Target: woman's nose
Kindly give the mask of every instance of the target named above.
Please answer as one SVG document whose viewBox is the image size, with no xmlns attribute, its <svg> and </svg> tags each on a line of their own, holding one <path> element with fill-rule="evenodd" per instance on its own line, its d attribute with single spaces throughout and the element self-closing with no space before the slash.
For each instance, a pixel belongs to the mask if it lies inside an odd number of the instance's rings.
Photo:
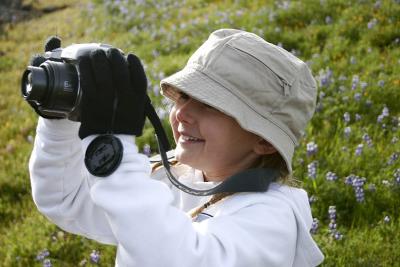
<svg viewBox="0 0 400 267">
<path fill-rule="evenodd" d="M 177 121 L 192 124 L 190 123 L 194 123 L 195 119 L 195 109 L 193 101 L 193 99 L 189 99 L 189 100 L 182 104 L 180 104 L 177 106 L 176 107 L 175 114 Z"/>
</svg>

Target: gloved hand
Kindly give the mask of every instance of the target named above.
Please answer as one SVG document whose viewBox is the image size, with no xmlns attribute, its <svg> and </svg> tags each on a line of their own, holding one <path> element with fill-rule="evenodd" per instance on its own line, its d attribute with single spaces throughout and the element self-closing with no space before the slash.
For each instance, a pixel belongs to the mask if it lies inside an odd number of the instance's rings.
<svg viewBox="0 0 400 267">
<path fill-rule="evenodd" d="M 59 37 L 55 36 L 51 36 L 46 40 L 45 45 L 45 52 L 53 50 L 61 47 L 61 40 Z M 44 55 L 37 54 L 32 57 L 30 61 L 29 65 L 37 67 L 41 65 L 46 59 L 42 56 Z M 37 105 L 34 101 L 27 101 L 39 116 L 49 119 L 61 119 L 53 116 L 49 116 L 41 113 Z"/>
<path fill-rule="evenodd" d="M 131 53 L 126 57 L 117 49 L 111 48 L 106 51 L 100 49 L 92 51 L 89 56 L 83 56 L 78 59 L 78 66 L 82 91 L 81 108 L 81 125 L 79 131 L 79 137 L 82 139 L 93 134 L 104 134 L 108 133 L 119 134 L 126 134 L 140 136 L 144 127 L 145 117 L 145 107 L 151 101 L 146 93 L 147 85 L 147 79 L 142 65 L 138 57 Z"/>
</svg>

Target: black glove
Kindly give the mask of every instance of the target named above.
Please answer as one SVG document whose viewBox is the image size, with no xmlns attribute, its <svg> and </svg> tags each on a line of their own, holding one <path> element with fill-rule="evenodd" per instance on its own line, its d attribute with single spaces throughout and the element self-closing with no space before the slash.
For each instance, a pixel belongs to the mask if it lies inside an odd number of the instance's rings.
<svg viewBox="0 0 400 267">
<path fill-rule="evenodd" d="M 53 50 L 61 47 L 61 40 L 59 37 L 55 36 L 51 36 L 46 40 L 45 45 L 45 52 Z M 41 65 L 46 60 L 42 55 L 38 54 L 32 57 L 30 61 L 29 65 L 37 67 Z M 27 101 L 39 116 L 49 119 L 59 119 L 58 117 L 50 116 L 41 113 L 35 101 Z"/>
<path fill-rule="evenodd" d="M 106 51 L 100 49 L 92 51 L 89 56 L 83 56 L 78 59 L 78 65 L 80 77 L 80 83 L 82 91 L 81 116 L 81 125 L 79 131 L 79 135 L 81 139 L 93 134 L 104 134 L 108 133 L 117 134 L 126 134 L 140 136 L 144 127 L 145 117 L 145 107 L 150 101 L 146 92 L 147 86 L 147 79 L 142 65 L 138 57 L 130 53 L 126 58 L 118 49 L 111 48 Z"/>
</svg>

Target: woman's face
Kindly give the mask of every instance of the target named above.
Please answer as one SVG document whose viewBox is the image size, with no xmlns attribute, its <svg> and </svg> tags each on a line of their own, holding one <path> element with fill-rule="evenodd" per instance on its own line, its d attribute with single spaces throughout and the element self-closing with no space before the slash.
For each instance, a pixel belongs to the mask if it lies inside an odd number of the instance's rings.
<svg viewBox="0 0 400 267">
<path fill-rule="evenodd" d="M 269 154 L 276 151 L 271 145 L 266 142 L 260 137 L 241 128 L 235 119 L 209 106 L 198 101 L 181 92 L 180 98 L 175 102 L 170 114 L 170 121 L 176 143 L 175 155 L 177 160 L 194 168 L 203 171 L 205 178 L 209 181 L 220 181 L 240 171 L 251 167 L 262 154 Z"/>
</svg>

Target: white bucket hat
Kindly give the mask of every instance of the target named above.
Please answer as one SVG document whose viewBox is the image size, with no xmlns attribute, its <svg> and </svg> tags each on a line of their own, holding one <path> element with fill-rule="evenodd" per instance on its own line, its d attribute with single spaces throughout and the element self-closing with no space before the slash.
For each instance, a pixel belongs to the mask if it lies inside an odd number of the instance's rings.
<svg viewBox="0 0 400 267">
<path fill-rule="evenodd" d="M 226 114 L 236 119 L 242 128 L 263 138 L 273 145 L 285 160 L 288 171 L 292 174 L 292 168 L 291 164 L 294 150 L 303 134 L 306 125 L 313 115 L 315 108 L 317 89 L 316 83 L 309 69 L 305 63 L 282 48 L 267 42 L 260 37 L 252 33 L 233 29 L 221 29 L 212 33 L 204 44 L 192 55 L 184 68 L 180 71 L 162 80 L 161 84 L 162 94 L 175 101 L 177 94 L 175 88 L 202 102 L 214 107 Z"/>
</svg>

